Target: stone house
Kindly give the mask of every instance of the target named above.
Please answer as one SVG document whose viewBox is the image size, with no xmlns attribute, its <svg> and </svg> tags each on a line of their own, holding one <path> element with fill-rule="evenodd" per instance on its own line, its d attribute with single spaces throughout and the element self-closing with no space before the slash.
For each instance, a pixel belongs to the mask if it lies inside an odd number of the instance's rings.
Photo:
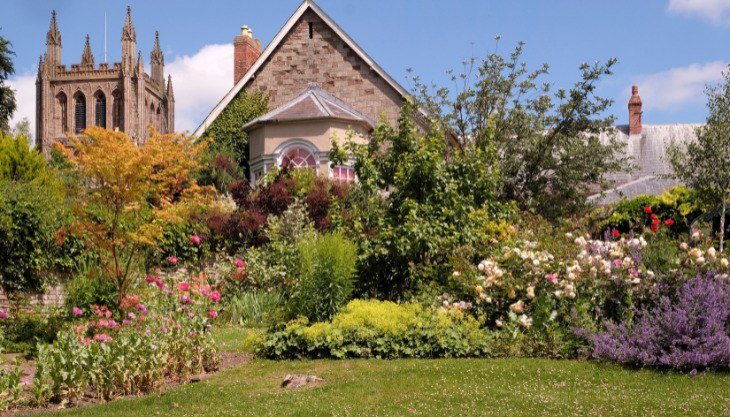
<svg viewBox="0 0 730 417">
<path fill-rule="evenodd" d="M 66 132 L 78 134 L 88 127 L 95 126 L 122 131 L 138 144 L 144 143 L 148 135 L 147 126 L 152 125 L 162 134 L 174 132 L 174 98 L 171 76 L 165 83 L 164 72 L 164 57 L 159 44 L 159 36 L 156 32 L 154 48 L 150 56 L 151 75 L 145 74 L 141 51 L 136 51 L 136 32 L 131 19 L 131 11 L 128 6 L 125 24 L 121 32 L 122 52 L 122 61 L 114 63 L 112 68 L 104 61 L 96 67 L 88 35 L 80 64 L 72 64 L 69 70 L 61 62 L 62 42 L 54 10 L 47 36 L 45 57 L 41 55 L 36 83 L 36 136 L 38 149 L 48 157 L 53 141 L 66 142 Z"/>
<path fill-rule="evenodd" d="M 376 63 L 312 0 L 304 0 L 268 46 L 262 51 L 260 41 L 253 39 L 251 30 L 244 26 L 240 35 L 234 38 L 234 86 L 194 132 L 192 136 L 200 136 L 242 89 L 265 91 L 270 97 L 271 112 L 241 127 L 249 133 L 250 152 L 249 160 L 252 182 L 274 167 L 284 164 L 313 168 L 318 174 L 348 180 L 353 179 L 351 166 L 329 168 L 330 137 L 334 134 L 343 140 L 349 127 L 363 135 L 369 133 L 383 112 L 391 123 L 395 123 L 408 92 L 391 77 Z"/>
</svg>

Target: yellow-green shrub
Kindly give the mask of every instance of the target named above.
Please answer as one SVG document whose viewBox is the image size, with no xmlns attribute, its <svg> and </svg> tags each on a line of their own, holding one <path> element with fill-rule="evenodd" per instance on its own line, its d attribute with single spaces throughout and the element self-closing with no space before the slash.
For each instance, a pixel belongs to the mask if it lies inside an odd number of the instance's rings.
<svg viewBox="0 0 730 417">
<path fill-rule="evenodd" d="M 335 358 L 362 357 L 394 358 L 401 357 L 451 357 L 486 355 L 486 334 L 481 331 L 479 321 L 457 310 L 434 311 L 419 304 L 406 303 L 398 304 L 386 301 L 353 300 L 328 322 L 318 322 L 308 326 L 308 319 L 302 317 L 280 326 L 269 333 L 258 352 L 273 358 L 329 357 Z"/>
</svg>

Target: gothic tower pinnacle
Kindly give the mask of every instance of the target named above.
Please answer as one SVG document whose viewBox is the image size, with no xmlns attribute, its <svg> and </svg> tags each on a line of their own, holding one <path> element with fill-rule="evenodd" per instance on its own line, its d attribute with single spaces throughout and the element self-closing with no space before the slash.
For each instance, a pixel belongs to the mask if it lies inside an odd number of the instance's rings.
<svg viewBox="0 0 730 417">
<path fill-rule="evenodd" d="M 90 66 L 92 69 L 94 66 L 94 58 L 90 46 L 90 39 L 88 33 L 86 36 L 86 41 L 83 54 L 81 60 L 81 66 L 86 67 Z"/>
<path fill-rule="evenodd" d="M 133 26 L 131 16 L 131 9 L 128 5 L 125 24 L 122 30 L 122 34 L 121 38 L 122 44 L 122 64 L 128 69 L 132 69 L 134 66 L 134 62 L 136 50 L 136 32 Z"/>
<path fill-rule="evenodd" d="M 151 69 L 151 79 L 164 89 L 164 56 L 161 50 L 159 42 L 159 32 L 156 31 L 155 36 L 155 41 L 153 50 L 150 55 Z"/>
<path fill-rule="evenodd" d="M 61 64 L 61 50 L 62 48 L 61 35 L 57 25 L 55 9 L 52 13 L 52 18 L 49 30 L 47 34 L 47 42 L 46 40 L 47 50 L 45 59 L 47 68 L 53 70 L 57 65 Z"/>
</svg>

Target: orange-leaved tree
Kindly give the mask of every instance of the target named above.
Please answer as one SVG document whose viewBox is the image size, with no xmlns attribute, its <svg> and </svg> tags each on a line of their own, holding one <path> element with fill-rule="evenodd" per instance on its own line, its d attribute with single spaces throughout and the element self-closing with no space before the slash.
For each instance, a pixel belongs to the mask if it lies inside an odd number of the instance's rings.
<svg viewBox="0 0 730 417">
<path fill-rule="evenodd" d="M 146 247 L 157 248 L 156 242 L 169 222 L 180 221 L 196 207 L 210 203 L 215 192 L 213 187 L 199 187 L 191 175 L 199 168 L 201 155 L 208 143 L 196 144 L 184 135 L 178 134 L 161 135 L 151 128 L 151 137 L 143 146 L 136 146 L 124 133 L 93 127 L 88 129 L 79 137 L 69 136 L 73 144 L 74 151 L 55 143 L 56 149 L 61 150 L 77 168 L 87 184 L 73 207 L 76 215 L 76 223 L 57 232 L 57 242 L 62 244 L 66 235 L 72 233 L 82 238 L 90 250 L 94 251 L 106 276 L 115 283 L 117 291 L 117 308 L 121 305 L 135 276 L 140 259 Z"/>
</svg>

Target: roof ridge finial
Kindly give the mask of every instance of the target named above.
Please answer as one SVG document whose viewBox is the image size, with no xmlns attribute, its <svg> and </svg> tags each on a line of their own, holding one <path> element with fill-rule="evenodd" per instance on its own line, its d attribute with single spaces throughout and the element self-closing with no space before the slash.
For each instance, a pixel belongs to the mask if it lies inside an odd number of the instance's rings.
<svg viewBox="0 0 730 417">
<path fill-rule="evenodd" d="M 127 5 L 127 13 L 124 26 L 122 32 L 122 40 L 131 40 L 136 42 L 136 32 L 133 26 L 131 16 L 131 7 Z"/>
<path fill-rule="evenodd" d="M 94 60 L 93 55 L 91 51 L 90 44 L 90 37 L 88 33 L 86 36 L 86 40 L 83 55 L 82 53 L 81 64 L 83 66 L 94 66 Z"/>
<path fill-rule="evenodd" d="M 60 32 L 58 29 L 56 17 L 56 13 L 55 8 L 52 12 L 52 18 L 49 30 L 47 34 L 47 45 L 56 45 L 61 46 L 61 37 Z"/>
</svg>

